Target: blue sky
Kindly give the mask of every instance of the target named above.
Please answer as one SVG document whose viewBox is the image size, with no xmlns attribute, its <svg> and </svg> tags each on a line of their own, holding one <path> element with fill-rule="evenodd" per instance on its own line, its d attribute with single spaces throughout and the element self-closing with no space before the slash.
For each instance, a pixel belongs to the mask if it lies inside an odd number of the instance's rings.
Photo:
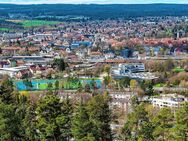
<svg viewBox="0 0 188 141">
<path fill-rule="evenodd" d="M 0 3 L 8 3 L 25 4 L 32 4 L 49 3 L 65 3 L 82 4 L 88 4 L 92 3 L 103 4 L 136 4 L 145 3 L 143 4 L 148 3 L 171 3 L 184 4 L 188 4 L 188 0 L 0 0 Z"/>
</svg>

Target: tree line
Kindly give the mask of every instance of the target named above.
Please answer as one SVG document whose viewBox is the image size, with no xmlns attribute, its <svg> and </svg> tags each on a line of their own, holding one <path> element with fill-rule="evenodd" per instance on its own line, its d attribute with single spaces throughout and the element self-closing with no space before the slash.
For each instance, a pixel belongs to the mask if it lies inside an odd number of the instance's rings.
<svg viewBox="0 0 188 141">
<path fill-rule="evenodd" d="M 179 109 L 175 112 L 172 109 L 168 108 L 156 109 L 143 103 L 138 103 L 137 99 L 135 97 L 134 99 L 134 108 L 133 112 L 128 115 L 127 120 L 124 126 L 121 131 L 119 138 L 119 140 L 126 141 L 187 141 L 188 139 L 188 103 L 186 103 L 183 107 Z"/>
<path fill-rule="evenodd" d="M 112 141 L 112 134 L 110 126 L 111 118 L 111 112 L 109 106 L 109 98 L 107 94 L 101 95 L 97 95 L 92 98 L 87 102 L 81 100 L 77 104 L 73 104 L 71 100 L 67 97 L 66 99 L 62 99 L 56 94 L 50 91 L 44 96 L 40 98 L 35 103 L 23 95 L 19 95 L 18 92 L 14 91 L 12 81 L 8 78 L 4 78 L 1 83 L 0 92 L 0 140 L 5 141 L 68 141 L 72 139 L 79 141 Z"/>
<path fill-rule="evenodd" d="M 176 110 L 176 112 L 168 108 L 159 109 L 153 108 L 149 103 L 140 103 L 137 96 L 133 96 L 132 101 L 132 107 L 133 111 L 127 115 L 123 128 L 118 132 L 112 132 L 111 124 L 114 120 L 114 114 L 109 104 L 111 100 L 107 93 L 95 95 L 87 102 L 81 98 L 80 101 L 75 104 L 69 98 L 61 99 L 56 93 L 49 90 L 45 95 L 41 96 L 38 100 L 34 100 L 18 93 L 18 92 L 14 90 L 13 83 L 8 77 L 4 77 L 0 85 L 0 140 L 5 141 L 68 141 L 72 140 L 79 141 L 110 141 L 114 140 L 125 141 L 188 141 L 188 102 L 182 107 Z M 151 89 L 146 89 L 147 93 L 152 93 Z M 131 81 L 131 86 L 135 85 L 133 81 Z"/>
<path fill-rule="evenodd" d="M 149 4 L 145 5 L 141 4 L 133 5 L 135 4 L 125 5 L 117 5 L 119 4 L 113 5 L 94 5 L 96 4 L 86 5 L 63 4 L 45 5 L 11 5 L 3 4 L 5 5 L 0 5 L 1 7 L 0 12 L 0 16 L 7 16 L 8 18 L 8 14 L 21 14 L 26 15 L 30 18 L 43 15 L 44 16 L 48 15 L 49 16 L 65 16 L 69 15 L 78 16 L 82 16 L 89 17 L 93 19 L 112 19 L 123 18 L 128 19 L 138 17 L 159 16 L 187 16 L 188 8 L 188 7 L 185 3 L 185 5 L 167 4 Z"/>
</svg>

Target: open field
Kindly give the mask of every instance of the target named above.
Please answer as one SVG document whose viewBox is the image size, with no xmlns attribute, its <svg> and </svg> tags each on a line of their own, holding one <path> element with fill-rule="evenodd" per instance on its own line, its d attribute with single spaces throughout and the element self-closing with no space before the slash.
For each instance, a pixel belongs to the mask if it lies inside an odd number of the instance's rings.
<svg viewBox="0 0 188 141">
<path fill-rule="evenodd" d="M 180 72 L 184 72 L 186 70 L 182 68 L 175 68 L 174 67 L 173 72 L 179 73 Z"/>
<path fill-rule="evenodd" d="M 158 88 L 166 86 L 164 83 L 159 83 L 153 86 L 156 88 Z"/>
<path fill-rule="evenodd" d="M 38 20 L 8 20 L 11 22 L 23 24 L 21 25 L 26 28 L 35 27 L 46 26 L 53 25 L 61 23 L 57 21 L 52 21 Z"/>
<path fill-rule="evenodd" d="M 7 32 L 13 30 L 9 28 L 0 28 L 0 31 L 4 31 Z"/>
</svg>

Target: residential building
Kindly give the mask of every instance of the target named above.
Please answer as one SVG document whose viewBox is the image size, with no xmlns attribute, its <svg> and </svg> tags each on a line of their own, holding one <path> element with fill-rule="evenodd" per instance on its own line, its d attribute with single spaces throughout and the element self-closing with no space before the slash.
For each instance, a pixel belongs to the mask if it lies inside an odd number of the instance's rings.
<svg viewBox="0 0 188 141">
<path fill-rule="evenodd" d="M 136 93 L 134 93 L 129 89 L 124 90 L 126 91 L 109 91 L 109 95 L 111 98 L 111 106 L 112 108 L 115 107 L 119 108 L 128 113 L 129 112 L 131 111 L 131 97 Z"/>
<path fill-rule="evenodd" d="M 183 96 L 175 94 L 165 94 L 155 97 L 153 97 L 150 99 L 151 103 L 154 107 L 165 108 L 163 107 L 175 108 L 179 108 L 183 106 L 186 101 L 188 101 L 188 98 L 186 98 Z"/>
</svg>

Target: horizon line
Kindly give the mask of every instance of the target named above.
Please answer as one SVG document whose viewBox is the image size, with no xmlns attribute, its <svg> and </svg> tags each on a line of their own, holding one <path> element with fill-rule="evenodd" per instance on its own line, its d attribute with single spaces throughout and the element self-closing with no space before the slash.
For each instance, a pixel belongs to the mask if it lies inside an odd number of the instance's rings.
<svg viewBox="0 0 188 141">
<path fill-rule="evenodd" d="M 155 5 L 159 4 L 164 5 L 188 5 L 188 3 L 25 3 L 19 2 L 21 3 L 7 2 L 0 2 L 1 5 L 5 4 L 16 5 L 54 5 L 58 4 L 63 5 Z"/>
</svg>

